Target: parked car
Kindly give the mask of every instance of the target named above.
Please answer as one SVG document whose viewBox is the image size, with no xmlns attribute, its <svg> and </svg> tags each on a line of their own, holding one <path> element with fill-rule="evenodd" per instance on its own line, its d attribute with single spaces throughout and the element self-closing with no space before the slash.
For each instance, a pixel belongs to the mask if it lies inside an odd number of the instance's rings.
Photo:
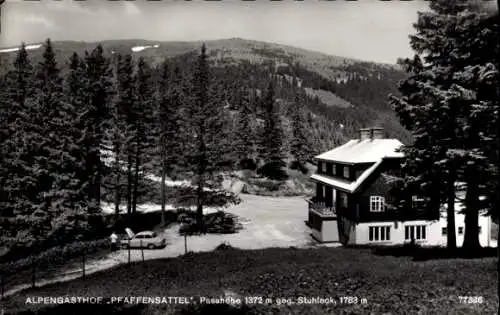
<svg viewBox="0 0 500 315">
<path fill-rule="evenodd" d="M 143 231 L 131 236 L 121 240 L 120 243 L 123 248 L 128 248 L 130 245 L 130 248 L 147 248 L 152 249 L 164 247 L 166 246 L 166 239 L 157 235 L 157 233 L 150 231 Z"/>
</svg>

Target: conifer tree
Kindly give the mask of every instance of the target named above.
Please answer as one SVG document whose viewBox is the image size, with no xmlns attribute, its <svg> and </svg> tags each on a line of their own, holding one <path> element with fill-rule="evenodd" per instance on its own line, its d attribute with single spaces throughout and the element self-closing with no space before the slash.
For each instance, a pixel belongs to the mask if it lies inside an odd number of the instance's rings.
<svg viewBox="0 0 500 315">
<path fill-rule="evenodd" d="M 1 235 L 5 244 L 10 245 L 17 243 L 30 243 L 35 241 L 31 236 L 29 219 L 36 201 L 34 193 L 35 185 L 32 176 L 31 164 L 25 164 L 25 161 L 32 162 L 30 158 L 28 138 L 24 136 L 29 130 L 28 120 L 34 104 L 30 101 L 33 95 L 33 67 L 29 59 L 24 43 L 20 47 L 11 69 L 7 72 L 3 81 L 3 87 L 0 91 L 3 112 L 2 112 L 0 136 L 0 180 L 2 199 L 0 199 L 0 215 L 3 219 Z"/>
<path fill-rule="evenodd" d="M 179 172 L 180 164 L 183 155 L 182 118 L 182 77 L 179 67 L 176 65 L 173 72 L 169 69 L 168 63 L 165 59 L 161 67 L 161 77 L 158 83 L 158 119 L 159 135 L 160 157 L 161 179 L 161 199 L 162 223 L 166 222 L 165 214 L 166 194 L 166 186 L 165 182 L 167 174 L 175 178 L 175 173 Z"/>
<path fill-rule="evenodd" d="M 86 152 L 85 147 L 86 131 L 84 118 L 86 109 L 86 89 L 88 85 L 87 81 L 85 65 L 84 61 L 75 53 L 70 57 L 69 64 L 69 71 L 65 79 L 65 90 L 66 100 L 70 105 L 71 113 L 67 113 L 68 118 L 67 125 L 67 129 L 73 144 L 69 145 L 68 152 L 73 162 L 73 184 L 75 191 L 74 201 L 75 203 L 75 208 L 84 209 L 87 205 L 87 189 L 90 183 L 90 177 L 86 167 Z"/>
<path fill-rule="evenodd" d="M 117 126 L 118 130 L 123 133 L 123 143 L 120 152 L 124 154 L 126 158 L 127 186 L 126 192 L 127 208 L 127 213 L 132 214 L 133 176 L 133 162 L 135 130 L 135 116 L 134 109 L 137 97 L 136 94 L 135 84 L 136 80 L 134 73 L 134 65 L 131 54 L 123 56 L 118 56 L 117 67 L 118 94 L 117 107 L 117 119 L 122 122 L 121 126 Z"/>
<path fill-rule="evenodd" d="M 119 68 L 121 64 L 122 56 L 121 54 L 113 54 L 112 61 L 114 65 L 114 82 L 116 93 L 113 103 L 113 107 L 111 117 L 110 131 L 112 140 L 112 156 L 114 156 L 114 161 L 112 169 L 112 173 L 114 178 L 114 183 L 113 187 L 114 191 L 114 206 L 115 220 L 118 219 L 120 212 L 120 207 L 122 199 L 122 185 L 121 180 L 122 172 L 122 164 L 121 160 L 125 142 L 125 118 L 124 111 L 122 107 L 124 98 L 127 101 L 127 96 L 121 89 Z"/>
<path fill-rule="evenodd" d="M 393 98 L 396 109 L 404 125 L 414 132 L 415 142 L 410 150 L 414 155 L 407 154 L 405 160 L 414 164 L 414 174 L 422 173 L 414 176 L 415 182 L 425 183 L 434 188 L 427 191 L 434 191 L 440 187 L 439 180 L 446 183 L 445 191 L 448 207 L 448 232 L 454 232 L 453 218 L 453 206 L 455 202 L 455 181 L 460 180 L 466 183 L 465 213 L 466 217 L 465 237 L 463 246 L 472 254 L 480 247 L 478 235 L 478 215 L 481 207 L 479 200 L 482 188 L 478 180 L 478 174 L 483 174 L 486 168 L 485 157 L 481 152 L 481 123 L 475 118 L 478 108 L 484 108 L 484 103 L 491 103 L 491 99 L 480 99 L 478 92 L 478 83 L 482 81 L 479 69 L 488 69 L 490 61 L 481 58 L 480 46 L 485 44 L 478 41 L 475 34 L 487 34 L 477 26 L 484 17 L 475 7 L 474 1 L 451 2 L 447 1 L 435 1 L 430 4 L 431 11 L 419 14 L 419 18 L 416 24 L 417 34 L 411 37 L 411 45 L 418 55 L 412 60 L 404 60 L 404 64 L 411 75 L 401 86 L 402 98 Z M 448 242 L 449 248 L 454 248 L 455 242 L 450 235 Z M 423 177 L 431 172 L 434 176 Z M 490 36 L 490 41 L 497 35 Z"/>
<path fill-rule="evenodd" d="M 255 155 L 255 132 L 252 125 L 253 117 L 252 109 L 249 97 L 248 89 L 243 89 L 240 101 L 236 125 L 235 144 L 234 142 L 233 147 L 236 159 L 240 167 L 247 168 L 252 166 Z"/>
<path fill-rule="evenodd" d="M 261 171 L 265 176 L 275 179 L 279 179 L 283 174 L 282 167 L 284 166 L 283 141 L 283 132 L 280 117 L 275 99 L 274 81 L 270 81 L 268 85 L 266 93 L 263 99 L 263 105 L 265 113 L 264 120 L 264 127 L 261 136 L 260 153 L 261 157 L 265 163 Z"/>
<path fill-rule="evenodd" d="M 297 90 L 295 93 L 295 99 L 292 105 L 291 113 L 291 117 L 292 135 L 290 148 L 291 154 L 297 162 L 297 165 L 300 170 L 306 170 L 305 165 L 309 157 L 310 149 L 308 141 L 307 132 L 305 128 L 305 121 L 303 105 L 303 102 Z"/>
<path fill-rule="evenodd" d="M 153 123 L 154 85 L 151 68 L 150 67 L 143 58 L 139 58 L 137 74 L 136 87 L 137 102 L 134 104 L 133 108 L 135 120 L 133 122 L 135 126 L 134 149 L 135 149 L 134 156 L 134 179 L 133 186 L 132 213 L 136 213 L 139 194 L 140 178 L 143 165 L 146 153 L 151 149 L 153 142 L 150 132 L 153 127 Z"/>
<path fill-rule="evenodd" d="M 101 198 L 101 184 L 104 170 L 103 163 L 101 159 L 101 150 L 106 148 L 105 145 L 106 138 L 105 129 L 109 122 L 111 113 L 110 108 L 114 94 L 112 80 L 112 72 L 109 59 L 105 57 L 102 46 L 98 45 L 90 54 L 86 53 L 85 55 L 87 86 L 87 109 L 85 119 L 86 123 L 85 126 L 86 132 L 85 147 L 87 159 L 86 163 L 86 167 L 91 177 L 90 185 L 87 191 L 89 204 L 89 211 L 91 214 L 99 212 Z"/>
<path fill-rule="evenodd" d="M 192 173 L 194 178 L 193 182 L 196 187 L 196 198 L 197 202 L 196 221 L 198 229 L 203 230 L 203 208 L 208 200 L 208 194 L 220 189 L 222 182 L 222 172 L 226 169 L 219 163 L 224 151 L 222 144 L 220 135 L 223 130 L 224 124 L 224 107 L 217 94 L 217 88 L 213 86 L 213 79 L 209 67 L 209 63 L 204 44 L 201 49 L 201 54 L 198 56 L 191 79 L 190 93 L 191 97 L 187 103 L 187 112 L 191 132 L 189 135 L 193 141 L 186 141 L 190 146 L 187 148 L 188 166 Z"/>
</svg>

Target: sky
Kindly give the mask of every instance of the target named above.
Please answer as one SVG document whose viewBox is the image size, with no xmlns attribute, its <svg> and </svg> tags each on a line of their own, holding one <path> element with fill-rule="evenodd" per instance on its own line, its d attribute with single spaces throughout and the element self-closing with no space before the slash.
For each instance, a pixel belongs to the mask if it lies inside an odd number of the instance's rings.
<svg viewBox="0 0 500 315">
<path fill-rule="evenodd" d="M 2 6 L 0 44 L 3 48 L 16 46 L 23 42 L 38 43 L 48 38 L 57 40 L 97 41 L 111 39 L 129 39 L 136 38 L 163 41 L 184 41 L 217 39 L 238 37 L 295 46 L 334 55 L 384 63 L 396 63 L 398 58 L 412 56 L 408 36 L 414 32 L 412 25 L 417 20 L 417 12 L 428 9 L 427 1 L 420 0 L 408 1 L 390 1 L 370 0 L 348 1 L 343 0 L 331 1 L 312 0 L 300 1 L 285 0 L 278 2 L 263 0 L 251 2 L 238 0 L 206 1 L 197 0 L 189 1 L 170 0 L 150 1 L 143 0 L 121 1 L 89 0 L 85 1 L 65 0 L 45 0 L 35 1 L 7 0 Z"/>
</svg>

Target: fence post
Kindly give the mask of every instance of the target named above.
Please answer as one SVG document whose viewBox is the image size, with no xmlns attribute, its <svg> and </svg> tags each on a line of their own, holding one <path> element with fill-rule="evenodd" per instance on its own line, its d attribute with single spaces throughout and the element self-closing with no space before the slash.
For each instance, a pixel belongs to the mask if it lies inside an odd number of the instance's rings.
<svg viewBox="0 0 500 315">
<path fill-rule="evenodd" d="M 184 234 L 184 240 L 185 250 L 185 254 L 187 254 L 187 234 Z"/>
<path fill-rule="evenodd" d="M 128 240 L 128 264 L 130 264 L 131 260 L 131 252 L 130 241 L 130 237 Z"/>
<path fill-rule="evenodd" d="M 35 288 L 36 284 L 36 268 L 35 259 L 33 256 L 32 261 L 32 280 L 31 278 L 32 282 L 32 288 Z"/>
<path fill-rule="evenodd" d="M 144 256 L 144 250 L 142 238 L 140 242 L 141 250 L 142 259 L 143 263 L 145 261 Z"/>
</svg>

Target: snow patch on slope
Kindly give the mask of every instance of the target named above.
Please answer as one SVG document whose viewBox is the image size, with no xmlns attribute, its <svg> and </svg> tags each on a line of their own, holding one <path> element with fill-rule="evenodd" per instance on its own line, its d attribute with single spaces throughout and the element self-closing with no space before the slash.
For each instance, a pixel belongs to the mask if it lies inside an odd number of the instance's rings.
<svg viewBox="0 0 500 315">
<path fill-rule="evenodd" d="M 156 44 L 152 46 L 151 45 L 141 46 L 135 46 L 131 48 L 132 52 L 139 52 L 149 48 L 159 48 L 159 46 L 160 45 Z"/>
<path fill-rule="evenodd" d="M 109 149 L 101 149 L 101 159 L 106 166 L 112 167 L 115 162 L 115 158 L 114 153 Z M 188 186 L 192 185 L 191 181 L 183 180 L 174 181 L 167 178 L 165 181 L 166 186 L 171 187 Z M 150 180 L 156 182 L 161 182 L 161 177 L 157 176 L 153 174 L 146 174 L 145 177 Z M 127 170 L 126 164 L 122 161 L 118 161 L 121 166 L 122 170 Z"/>
<path fill-rule="evenodd" d="M 158 212 L 161 211 L 161 205 L 152 203 L 147 203 L 143 204 L 137 204 L 137 212 L 144 213 Z M 105 203 L 101 203 L 102 212 L 105 214 L 111 214 L 115 213 L 115 205 L 112 203 Z M 203 207 L 203 211 L 205 215 L 207 214 L 214 213 L 220 211 L 220 208 L 207 207 Z M 127 204 L 120 204 L 120 213 L 127 213 Z M 172 205 L 166 205 L 165 208 L 166 211 L 171 211 L 175 210 L 179 208 Z M 189 209 L 194 211 L 196 210 L 196 206 L 194 206 Z"/>
<path fill-rule="evenodd" d="M 19 51 L 20 47 L 16 47 L 12 48 L 0 49 L 0 53 L 4 53 L 13 52 Z M 33 44 L 31 45 L 26 45 L 25 48 L 27 50 L 32 50 L 37 49 L 43 46 L 41 45 L 43 44 Z"/>
</svg>

